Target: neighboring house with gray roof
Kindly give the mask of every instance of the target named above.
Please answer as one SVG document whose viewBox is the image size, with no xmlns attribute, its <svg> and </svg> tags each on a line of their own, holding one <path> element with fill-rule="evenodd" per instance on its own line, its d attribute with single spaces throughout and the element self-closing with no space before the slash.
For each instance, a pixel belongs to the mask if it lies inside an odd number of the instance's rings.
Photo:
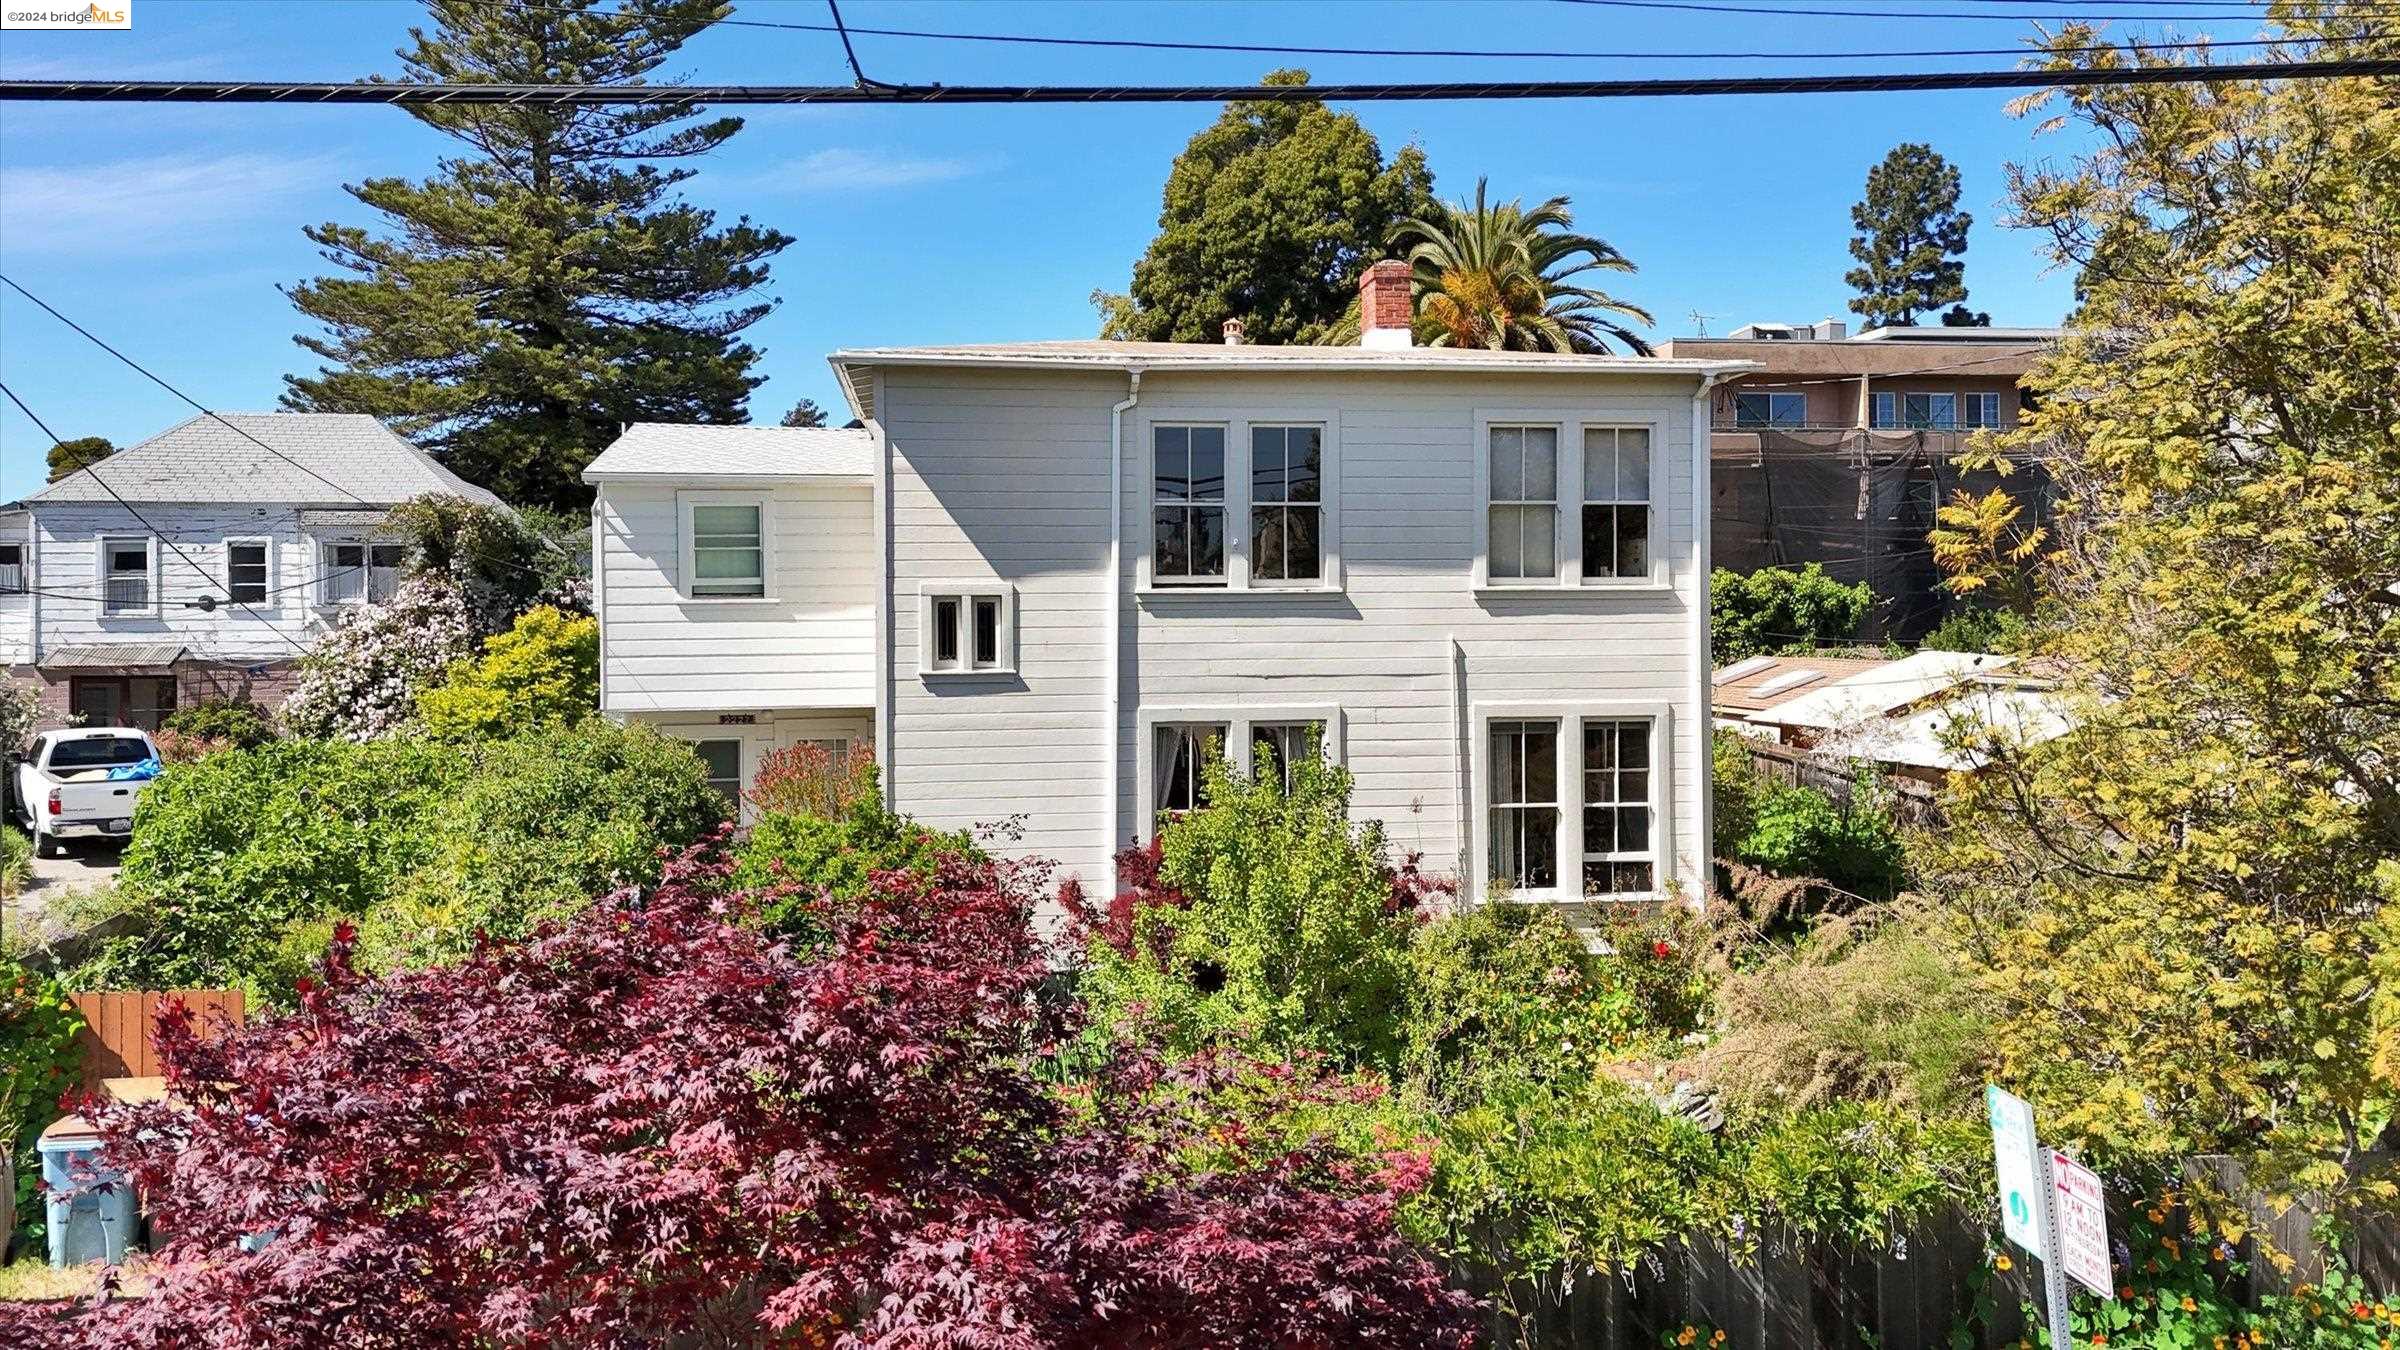
<svg viewBox="0 0 2400 1350">
<path fill-rule="evenodd" d="M 288 689 L 292 661 L 350 606 L 387 597 L 398 582 L 403 551 L 384 531 L 389 508 L 415 497 L 446 493 L 495 506 L 499 499 L 459 478 L 368 415 L 281 413 L 202 414 L 0 508 L 0 663 L 42 687 L 46 726 L 80 715 L 93 723 L 128 723 L 154 729 L 174 708 L 208 697 L 248 698 L 272 706 Z"/>
</svg>

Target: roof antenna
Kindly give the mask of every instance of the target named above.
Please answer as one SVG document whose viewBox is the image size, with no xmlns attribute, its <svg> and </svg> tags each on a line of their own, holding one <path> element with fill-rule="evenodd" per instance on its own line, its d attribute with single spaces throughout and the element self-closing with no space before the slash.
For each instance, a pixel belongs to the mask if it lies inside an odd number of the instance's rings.
<svg viewBox="0 0 2400 1350">
<path fill-rule="evenodd" d="M 1707 337 L 1707 322 L 1715 316 L 1694 309 L 1689 312 L 1688 316 L 1695 326 L 1695 337 Z"/>
</svg>

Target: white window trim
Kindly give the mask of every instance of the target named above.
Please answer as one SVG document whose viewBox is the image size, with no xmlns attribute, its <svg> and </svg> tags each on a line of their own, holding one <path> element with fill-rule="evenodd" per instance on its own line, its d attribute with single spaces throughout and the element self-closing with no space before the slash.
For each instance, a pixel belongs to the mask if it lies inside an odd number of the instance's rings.
<svg viewBox="0 0 2400 1350">
<path fill-rule="evenodd" d="M 927 580 L 919 583 L 918 616 L 918 674 L 925 679 L 945 681 L 1017 676 L 1018 672 L 1018 593 L 1014 584 L 988 579 Z M 996 665 L 973 666 L 973 599 L 998 598 L 1001 607 Z M 937 600 L 952 599 L 960 601 L 960 664 L 955 666 L 934 665 L 934 614 Z"/>
<path fill-rule="evenodd" d="M 1559 725 L 1557 773 L 1561 791 L 1559 833 L 1556 845 L 1560 884 L 1551 888 L 1510 891 L 1510 900 L 1543 903 L 1647 904 L 1664 901 L 1685 870 L 1677 850 L 1673 810 L 1673 767 L 1679 747 L 1670 703 L 1602 700 L 1565 703 L 1480 703 L 1472 705 L 1471 775 L 1473 786 L 1471 836 L 1468 841 L 1469 895 L 1480 901 L 1490 896 L 1489 856 L 1491 808 L 1490 724 L 1494 721 L 1555 721 Z M 1653 873 L 1656 888 L 1650 893 L 1587 897 L 1581 893 L 1583 844 L 1582 746 L 1584 721 L 1649 720 L 1652 724 L 1652 762 L 1649 803 L 1655 852 Z"/>
<path fill-rule="evenodd" d="M 96 535 L 94 558 L 96 585 L 93 603 L 98 616 L 104 620 L 157 617 L 161 611 L 161 564 L 159 539 L 155 534 L 119 531 Z M 108 579 L 111 574 L 108 555 L 110 544 L 139 541 L 145 545 L 148 570 L 146 607 L 115 610 L 109 607 L 106 596 Z"/>
<path fill-rule="evenodd" d="M 231 608 L 262 610 L 278 607 L 277 575 L 278 571 L 277 547 L 274 539 L 266 536 L 229 536 L 223 540 L 224 552 L 221 580 L 224 586 L 225 603 Z M 258 545 L 263 549 L 264 565 L 263 597 L 256 601 L 236 601 L 232 599 L 234 584 L 232 550 L 241 545 Z"/>
<path fill-rule="evenodd" d="M 1736 386 L 1730 394 L 1734 430 L 1771 430 L 1779 428 L 1804 427 L 1808 424 L 1808 398 L 1806 390 L 1771 388 L 1747 388 Z M 1770 398 L 1770 420 L 1762 423 L 1745 423 L 1740 420 L 1740 399 L 1745 396 Z M 1797 398 L 1801 400 L 1802 416 L 1798 423 L 1778 423 L 1772 420 L 1771 400 L 1776 397 Z"/>
<path fill-rule="evenodd" d="M 22 540 L 0 541 L 0 549 L 15 550 L 18 556 L 17 564 L 18 580 L 15 587 L 0 587 L 0 596 L 16 596 L 29 594 L 34 588 L 31 563 L 32 548 Z"/>
<path fill-rule="evenodd" d="M 770 490 L 689 489 L 676 492 L 678 556 L 677 591 L 681 605 L 713 605 L 752 606 L 777 602 L 779 598 L 774 494 Z M 762 592 L 760 596 L 714 596 L 694 594 L 694 544 L 693 507 L 705 505 L 755 505 L 760 512 Z"/>
<path fill-rule="evenodd" d="M 1284 706 L 1233 706 L 1227 705 L 1144 707 L 1138 711 L 1135 776 L 1137 842 L 1148 843 L 1156 833 L 1155 811 L 1151 807 L 1151 791 L 1154 784 L 1157 729 L 1162 725 L 1197 723 L 1221 723 L 1227 726 L 1227 755 L 1237 773 L 1246 779 L 1253 771 L 1252 726 L 1261 723 L 1321 722 L 1324 726 L 1322 751 L 1328 763 L 1346 764 L 1346 734 L 1343 710 L 1338 704 Z"/>
<path fill-rule="evenodd" d="M 1879 430 L 1924 430 L 1953 431 L 1965 429 L 1959 420 L 1962 396 L 1956 391 L 1909 389 L 1896 391 L 1878 391 L 1891 393 L 1893 398 L 1893 420 Z M 1916 426 L 1909 421 L 1906 409 L 1907 400 L 1913 397 L 1927 399 L 1950 399 L 1952 420 L 1946 425 L 1930 421 L 1923 426 Z"/>
<path fill-rule="evenodd" d="M 1587 410 L 1525 409 L 1476 409 L 1472 508 L 1474 520 L 1473 589 L 1485 596 L 1586 594 L 1665 591 L 1673 585 L 1665 550 L 1661 545 L 1671 523 L 1662 500 L 1661 481 L 1667 460 L 1664 419 L 1643 415 L 1596 415 Z M 1551 426 L 1559 430 L 1554 536 L 1558 564 L 1554 578 L 1494 579 L 1490 574 L 1490 433 L 1494 426 Z M 1583 577 L 1582 536 L 1584 432 L 1586 428 L 1647 429 L 1651 456 L 1649 571 L 1634 577 Z"/>
<path fill-rule="evenodd" d="M 1145 404 L 1148 415 L 1138 418 L 1130 452 L 1139 456 L 1138 472 L 1128 476 L 1139 499 L 1138 539 L 1127 540 L 1135 549 L 1135 587 L 1145 597 L 1245 594 L 1338 594 L 1345 590 L 1341 546 L 1341 466 L 1338 410 L 1320 406 L 1289 407 L 1245 405 L 1236 413 L 1223 405 Z M 1160 581 L 1155 578 L 1155 428 L 1178 426 L 1222 427 L 1226 434 L 1226 563 L 1223 581 Z M 1252 504 L 1250 428 L 1254 426 L 1312 425 L 1320 430 L 1320 577 L 1293 581 L 1254 579 L 1250 573 L 1250 515 Z"/>
<path fill-rule="evenodd" d="M 311 569 L 310 593 L 314 605 L 323 608 L 340 608 L 376 603 L 372 598 L 373 548 L 401 546 L 398 539 L 357 533 L 328 533 L 307 535 Z M 353 545 L 362 548 L 363 570 L 357 596 L 336 597 L 332 593 L 334 578 L 341 569 L 325 560 L 328 548 Z M 270 545 L 270 574 L 274 570 Z M 405 548 L 402 562 L 405 568 Z"/>
</svg>

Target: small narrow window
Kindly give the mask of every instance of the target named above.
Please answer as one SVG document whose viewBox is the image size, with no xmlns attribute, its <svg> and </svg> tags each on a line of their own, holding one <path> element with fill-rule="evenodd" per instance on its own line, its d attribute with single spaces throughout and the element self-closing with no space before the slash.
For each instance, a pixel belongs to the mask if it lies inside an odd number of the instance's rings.
<svg viewBox="0 0 2400 1350">
<path fill-rule="evenodd" d="M 1210 426 L 1161 426 L 1154 428 L 1153 501 L 1154 554 L 1152 568 L 1153 582 L 1164 585 L 1222 584 L 1225 580 L 1225 428 Z"/>
<path fill-rule="evenodd" d="M 27 587 L 24 563 L 24 544 L 0 544 L 0 594 L 23 594 Z"/>
<path fill-rule="evenodd" d="M 103 612 L 113 614 L 148 612 L 153 607 L 150 542 L 145 539 L 113 539 L 105 541 L 103 548 L 104 568 Z"/>
<path fill-rule="evenodd" d="M 1899 427 L 1898 395 L 1890 392 L 1875 392 L 1872 397 L 1872 426 L 1881 430 Z"/>
<path fill-rule="evenodd" d="M 1592 427 L 1584 429 L 1584 503 L 1582 509 L 1582 574 L 1585 580 L 1648 578 L 1650 574 L 1651 443 L 1649 429 L 1642 427 Z"/>
<path fill-rule="evenodd" d="M 1490 804 L 1488 874 L 1491 881 L 1519 891 L 1546 890 L 1556 886 L 1560 813 L 1558 773 L 1558 724 L 1554 721 L 1497 721 L 1490 724 Z"/>
<path fill-rule="evenodd" d="M 230 600 L 236 605 L 257 605 L 266 603 L 268 593 L 268 554 L 265 542 L 228 542 L 226 586 Z"/>
<path fill-rule="evenodd" d="M 1222 723 L 1195 723 L 1191 724 L 1161 724 L 1155 728 L 1153 747 L 1153 785 L 1154 815 L 1164 820 L 1208 805 L 1204 768 L 1209 757 L 1220 752 L 1228 726 Z"/>
<path fill-rule="evenodd" d="M 1645 895 L 1655 890 L 1656 847 L 1654 842 L 1655 816 L 1651 803 L 1650 722 L 1643 720 L 1587 720 L 1583 725 L 1583 892 L 1589 896 Z"/>
<path fill-rule="evenodd" d="M 2000 410 L 2000 394 L 1996 392 L 1967 393 L 1964 397 L 1964 426 L 1983 430 L 2001 427 Z"/>
<path fill-rule="evenodd" d="M 320 582 L 324 603 L 336 604 L 362 602 L 367 596 L 366 549 L 363 544 L 328 542 L 320 546 Z"/>
<path fill-rule="evenodd" d="M 396 595 L 403 572 L 406 553 L 405 546 L 397 544 L 377 544 L 369 547 L 367 553 L 366 597 L 370 602 L 379 603 L 388 602 Z"/>
<path fill-rule="evenodd" d="M 973 634 L 973 665 L 980 669 L 992 669 L 1001 665 L 1001 601 L 998 597 L 980 596 L 972 600 Z"/>
<path fill-rule="evenodd" d="M 1557 511 L 1557 428 L 1545 426 L 1494 426 L 1489 432 L 1488 575 L 1492 581 L 1541 580 L 1557 576 L 1555 536 Z"/>
<path fill-rule="evenodd" d="M 722 795 L 730 806 L 738 809 L 743 787 L 741 742 L 737 739 L 705 739 L 692 742 L 693 750 L 702 762 L 707 784 Z"/>
<path fill-rule="evenodd" d="M 1256 426 L 1251 429 L 1251 476 L 1252 490 L 1250 576 L 1262 582 L 1314 581 L 1321 576 L 1322 532 L 1322 430 L 1314 426 Z"/>
<path fill-rule="evenodd" d="M 933 602 L 933 647 L 931 664 L 938 669 L 952 669 L 957 667 L 959 659 L 961 622 L 960 617 L 961 601 L 955 597 L 938 597 Z"/>
<path fill-rule="evenodd" d="M 689 585 L 692 597 L 716 599 L 754 599 L 766 596 L 762 505 L 754 503 L 693 503 L 688 510 L 692 572 Z"/>
</svg>

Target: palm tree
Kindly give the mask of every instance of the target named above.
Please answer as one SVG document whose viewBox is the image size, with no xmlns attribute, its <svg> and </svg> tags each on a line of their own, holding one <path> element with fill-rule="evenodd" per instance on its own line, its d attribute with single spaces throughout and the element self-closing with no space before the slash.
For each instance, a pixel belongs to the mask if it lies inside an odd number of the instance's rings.
<svg viewBox="0 0 2400 1350">
<path fill-rule="evenodd" d="M 1526 211 L 1517 200 L 1488 204 L 1485 180 L 1479 178 L 1473 203 L 1444 203 L 1441 219 L 1409 219 L 1400 226 L 1395 242 L 1408 244 L 1419 331 L 1432 345 L 1563 352 L 1603 353 L 1612 338 L 1634 354 L 1649 355 L 1649 344 L 1618 319 L 1649 325 L 1656 322 L 1647 310 L 1573 280 L 1591 270 L 1632 273 L 1638 268 L 1605 240 L 1573 232 L 1568 198 L 1555 196 Z"/>
</svg>

